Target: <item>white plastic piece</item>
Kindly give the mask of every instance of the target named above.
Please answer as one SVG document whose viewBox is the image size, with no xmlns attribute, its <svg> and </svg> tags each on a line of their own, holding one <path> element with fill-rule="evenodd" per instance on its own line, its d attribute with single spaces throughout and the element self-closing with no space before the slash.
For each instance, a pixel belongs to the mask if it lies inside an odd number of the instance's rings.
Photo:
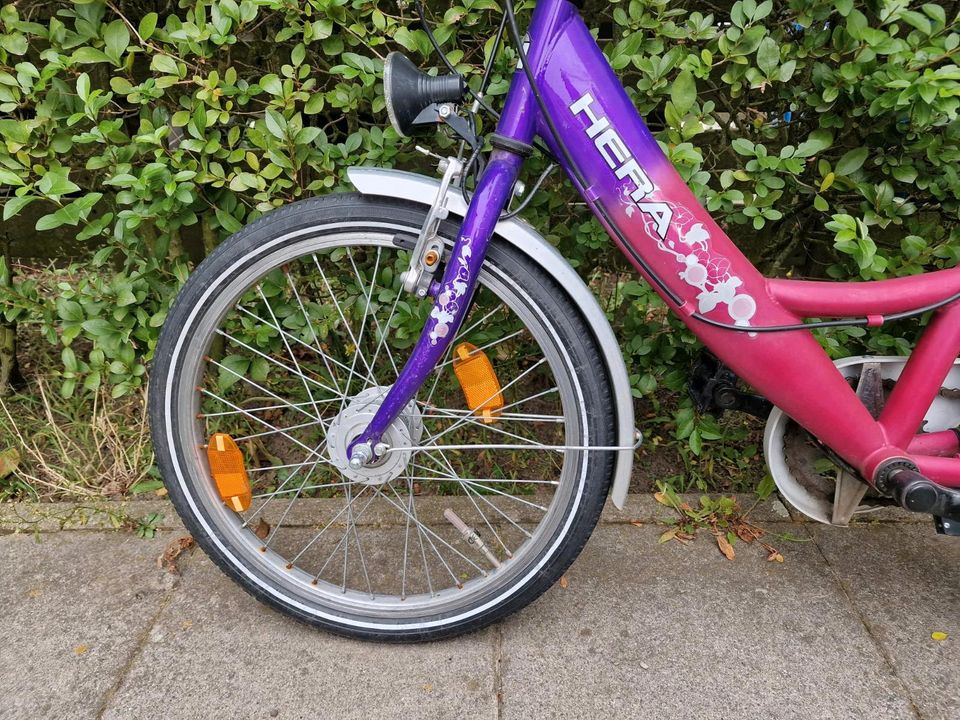
<svg viewBox="0 0 960 720">
<path fill-rule="evenodd" d="M 768 468 L 781 494 L 791 505 L 811 518 L 825 524 L 832 524 L 833 511 L 832 502 L 817 497 L 804 488 L 789 470 L 784 449 L 783 436 L 790 418 L 779 408 L 774 408 L 767 421 L 764 437 L 764 452 Z M 859 377 L 861 366 L 866 363 L 879 363 L 883 380 L 898 380 L 908 358 L 900 356 L 855 356 L 838 360 L 835 364 L 847 378 Z M 924 431 L 929 432 L 947 430 L 955 426 L 960 414 L 960 399 L 938 396 L 934 400 L 924 419 Z M 958 359 L 944 381 L 943 389 L 960 389 L 960 359 Z"/>
</svg>

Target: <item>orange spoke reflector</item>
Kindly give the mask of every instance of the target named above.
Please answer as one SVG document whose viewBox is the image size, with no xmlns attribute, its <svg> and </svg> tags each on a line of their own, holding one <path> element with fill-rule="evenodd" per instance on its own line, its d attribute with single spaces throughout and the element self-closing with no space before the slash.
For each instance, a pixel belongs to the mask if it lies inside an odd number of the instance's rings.
<svg viewBox="0 0 960 720">
<path fill-rule="evenodd" d="M 212 476 L 221 498 L 226 505 L 237 512 L 247 511 L 251 503 L 252 496 L 250 483 L 244 465 L 243 455 L 231 436 L 223 433 L 216 433 L 210 438 L 207 449 L 207 456 Z"/>
<path fill-rule="evenodd" d="M 462 343 L 454 348 L 453 369 L 463 391 L 468 408 L 473 412 L 481 411 L 483 422 L 490 423 L 494 422 L 504 404 L 504 399 L 499 382 L 491 362 L 486 354 L 469 343 Z"/>
</svg>

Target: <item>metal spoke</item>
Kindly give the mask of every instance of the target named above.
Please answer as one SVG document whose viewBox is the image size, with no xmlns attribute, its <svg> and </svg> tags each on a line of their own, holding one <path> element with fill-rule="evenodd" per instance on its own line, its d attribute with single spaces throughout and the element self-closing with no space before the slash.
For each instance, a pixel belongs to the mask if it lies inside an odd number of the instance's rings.
<svg viewBox="0 0 960 720">
<path fill-rule="evenodd" d="M 287 431 L 291 431 L 308 427 L 314 427 L 320 425 L 326 433 L 328 427 L 322 418 L 320 419 L 280 429 L 275 429 L 258 433 L 232 438 L 237 442 L 245 440 L 249 440 L 272 435 Z"/>
<path fill-rule="evenodd" d="M 504 422 L 508 421 L 534 423 L 565 423 L 565 417 L 558 415 L 518 413 L 505 413 L 499 410 L 496 416 L 497 422 Z M 460 408 L 442 408 L 438 406 L 429 406 L 421 402 L 420 404 L 428 408 L 433 412 L 421 412 L 420 417 L 426 419 L 445 419 L 453 417 L 476 417 L 473 411 Z"/>
<path fill-rule="evenodd" d="M 320 489 L 326 489 L 338 487 L 343 487 L 356 484 L 354 481 L 346 481 L 342 482 L 317 484 L 299 488 L 303 492 Z M 274 497 L 284 494 L 288 494 L 296 491 L 292 488 L 287 490 L 277 490 L 266 493 L 252 495 L 252 499 L 258 499 Z"/>
<path fill-rule="evenodd" d="M 278 361 L 271 356 L 257 350 L 249 345 L 225 332 L 218 329 L 217 333 L 232 342 L 261 357 L 291 374 L 299 377 L 335 395 L 339 398 L 345 397 L 336 390 Z M 236 373 L 232 373 L 241 377 Z"/>
<path fill-rule="evenodd" d="M 300 378 L 304 388 L 311 403 L 313 403 L 315 412 L 319 413 L 314 397 L 307 382 L 294 353 L 284 334 L 281 334 L 281 339 L 294 366 Z M 257 292 L 264 303 L 274 323 L 278 326 L 280 325 L 273 310 L 272 305 L 268 302 L 259 283 L 256 287 Z"/>
<path fill-rule="evenodd" d="M 437 549 L 431 538 L 431 536 L 457 555 L 470 565 L 477 569 L 484 577 L 488 573 L 432 530 L 417 519 L 414 508 L 412 519 L 418 528 L 422 528 L 426 538 L 442 563 L 450 574 L 454 582 L 459 588 L 463 585 L 449 566 Z M 407 512 L 402 504 L 399 505 L 391 500 L 385 493 L 381 496 L 389 503 L 406 516 Z M 402 500 L 391 484 L 386 485 L 398 498 Z"/>
<path fill-rule="evenodd" d="M 472 492 L 470 486 L 463 483 L 452 466 L 448 458 L 443 454 L 439 454 L 443 464 L 447 468 L 446 472 L 450 474 L 450 478 L 459 482 L 466 495 L 485 524 L 502 548 L 508 558 L 513 556 L 512 552 L 503 541 L 499 534 L 494 528 L 480 508 L 473 496 L 473 492 L 480 496 L 480 493 L 474 489 Z M 436 461 L 431 455 L 430 460 Z"/>
<path fill-rule="evenodd" d="M 294 403 L 283 402 L 283 404 L 268 406 L 264 406 L 253 408 L 247 408 L 246 411 L 251 413 L 258 412 L 262 412 L 280 409 L 296 409 L 314 404 L 310 402 Z M 197 417 L 203 419 L 236 415 L 241 411 L 228 411 L 209 413 L 199 413 Z M 340 402 L 340 397 L 315 401 L 319 404 L 325 403 Z"/>
<path fill-rule="evenodd" d="M 338 389 L 342 394 L 345 390 L 339 387 L 332 369 L 329 364 L 327 356 L 322 350 L 320 342 L 313 325 L 312 321 L 305 308 L 304 304 L 293 280 L 288 270 L 284 269 L 284 273 L 302 314 L 305 322 L 310 331 L 314 343 L 316 347 L 315 350 L 319 354 L 330 377 L 331 381 Z M 281 333 L 285 332 L 279 328 L 280 323 L 276 323 Z"/>
<path fill-rule="evenodd" d="M 532 538 L 532 534 L 522 527 L 516 521 L 511 518 L 498 507 L 489 501 L 483 494 L 477 493 L 478 498 L 480 499 L 488 505 L 497 513 L 501 516 L 528 538 Z"/>
<path fill-rule="evenodd" d="M 365 485 L 356 495 L 352 496 L 350 503 L 346 504 L 300 551 L 292 558 L 291 562 L 296 563 L 303 554 L 330 528 L 343 513 L 347 512 L 351 504 L 357 501 L 371 486 Z M 324 563 L 314 577 L 315 582 L 319 580 L 323 573 L 329 563 L 337 553 L 347 534 L 345 533 L 334 547 Z M 379 489 L 375 489 L 374 494 L 367 499 L 367 502 L 357 515 L 358 520 L 366 510 L 377 497 L 381 495 Z"/>
<path fill-rule="evenodd" d="M 228 406 L 240 411 L 243 414 L 253 420 L 273 430 L 278 430 L 277 428 L 266 421 L 254 415 L 247 413 L 237 406 L 205 389 L 200 389 L 200 392 L 225 404 Z M 279 430 L 279 433 L 295 444 L 308 451 L 312 455 L 320 456 L 317 452 L 295 438 L 287 434 L 283 430 Z"/>
<path fill-rule="evenodd" d="M 359 556 L 362 569 L 371 599 L 373 599 L 374 595 L 370 581 L 362 551 L 362 546 L 356 526 L 356 521 L 351 508 L 348 512 L 348 529 L 352 527 L 354 537 L 357 544 L 357 551 Z M 346 591 L 346 554 L 345 561 L 343 591 Z M 348 486 L 347 490 L 348 498 L 352 495 Z M 345 547 L 349 547 L 349 539 L 345 543 Z"/>
<path fill-rule="evenodd" d="M 542 364 L 546 362 L 546 358 L 542 358 L 535 363 L 530 367 L 497 391 L 478 404 L 478 408 L 481 407 L 515 384 Z M 424 444 L 434 442 L 458 427 L 462 426 L 466 421 L 465 417 L 441 432 L 433 435 L 425 440 Z"/>
<path fill-rule="evenodd" d="M 315 253 L 312 257 L 340 318 L 355 348 L 354 365 L 356 361 L 356 355 L 360 354 L 359 343 L 354 335 L 350 326 L 346 319 L 341 307 L 323 270 Z M 373 377 L 372 369 L 366 363 L 365 358 L 360 357 L 366 367 L 368 377 Z M 351 373 L 347 386 L 348 388 L 353 379 L 353 373 Z"/>
<path fill-rule="evenodd" d="M 453 416 L 461 419 L 461 421 L 481 428 L 487 431 L 491 431 L 504 436 L 528 442 L 536 442 L 531 438 L 525 437 L 498 427 L 493 423 L 487 423 L 471 412 L 468 414 Z M 436 420 L 441 418 L 432 418 Z"/>
<path fill-rule="evenodd" d="M 382 343 L 387 333 L 383 330 L 374 310 L 370 315 L 380 339 L 370 362 L 370 367 L 374 369 L 381 347 L 386 347 L 388 358 L 393 369 L 394 375 L 398 375 L 399 371 L 389 346 Z M 379 247 L 369 290 L 366 296 L 367 302 L 364 318 L 371 303 L 373 293 L 376 287 L 376 281 L 379 270 L 379 266 L 381 259 L 381 251 Z M 348 247 L 348 256 L 359 285 L 363 287 L 363 282 L 351 252 Z M 398 292 L 393 308 L 395 308 L 400 296 Z M 369 378 L 373 384 L 377 384 L 376 380 L 373 376 Z M 360 336 L 364 334 L 362 324 Z"/>
<path fill-rule="evenodd" d="M 527 328 L 523 328 L 499 339 L 488 343 L 469 352 L 468 357 L 479 354 L 486 350 L 521 334 L 525 332 Z M 454 360 L 450 359 L 441 363 L 436 366 L 436 370 L 441 370 L 445 367 L 453 364 Z"/>
<path fill-rule="evenodd" d="M 268 547 L 274 536 L 282 526 L 283 522 L 293 507 L 295 502 L 302 492 L 307 482 L 313 474 L 319 463 L 314 463 L 303 479 L 293 498 L 289 502 L 286 508 L 277 522 L 270 532 L 268 536 L 264 541 L 264 547 Z M 273 498 L 271 497 L 266 500 L 264 504 L 269 503 Z M 326 447 L 326 439 L 322 445 Z"/>
<path fill-rule="evenodd" d="M 251 311 L 241 305 L 237 305 L 236 309 L 267 327 L 275 330 L 283 336 L 316 354 L 320 354 L 326 366 L 328 362 L 345 369 L 350 367 L 312 346 L 281 327 L 273 324 Z M 331 380 L 333 380 L 333 375 L 331 372 Z M 327 368 L 329 373 L 331 368 Z"/>
<path fill-rule="evenodd" d="M 418 534 L 418 538 L 427 581 L 428 589 L 431 596 L 435 594 L 434 592 L 423 540 L 423 533 L 419 525 L 416 525 Z M 414 500 L 413 483 L 408 480 L 409 504 L 410 511 L 407 515 L 407 522 L 416 517 L 415 513 Z"/>
</svg>

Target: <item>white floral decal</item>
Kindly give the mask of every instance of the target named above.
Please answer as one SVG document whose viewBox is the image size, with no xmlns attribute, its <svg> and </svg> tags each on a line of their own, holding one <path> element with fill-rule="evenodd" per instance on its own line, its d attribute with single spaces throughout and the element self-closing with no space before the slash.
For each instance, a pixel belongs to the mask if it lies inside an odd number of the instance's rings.
<svg viewBox="0 0 960 720">
<path fill-rule="evenodd" d="M 463 248 L 457 259 L 458 264 L 456 277 L 442 289 L 432 310 L 430 316 L 435 322 L 429 333 L 431 344 L 436 345 L 439 340 L 449 335 L 450 325 L 460 308 L 460 303 L 468 288 L 469 270 L 469 260 L 472 255 L 471 238 L 465 237 L 463 241 Z"/>
<path fill-rule="evenodd" d="M 646 216 L 642 216 L 648 233 L 655 238 L 659 248 L 675 257 L 682 267 L 678 276 L 688 284 L 700 290 L 697 298 L 699 313 L 709 313 L 719 305 L 725 305 L 729 315 L 736 325 L 749 327 L 758 306 L 751 295 L 737 291 L 743 284 L 742 279 L 731 273 L 729 259 L 711 252 L 709 231 L 687 208 L 667 202 L 673 213 L 673 223 L 679 242 L 668 238 L 665 242 L 659 239 L 654 227 Z M 627 193 L 620 191 L 629 218 L 637 208 Z"/>
</svg>

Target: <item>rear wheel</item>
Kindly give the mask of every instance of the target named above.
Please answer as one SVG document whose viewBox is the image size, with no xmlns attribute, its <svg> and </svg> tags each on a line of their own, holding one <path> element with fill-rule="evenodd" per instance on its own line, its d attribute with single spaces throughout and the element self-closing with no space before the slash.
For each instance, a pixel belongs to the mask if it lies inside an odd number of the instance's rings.
<svg viewBox="0 0 960 720">
<path fill-rule="evenodd" d="M 408 259 L 397 235 L 415 235 L 423 219 L 422 206 L 342 194 L 295 203 L 268 215 L 227 240 L 193 273 L 171 311 L 158 344 L 151 382 L 151 423 L 159 463 L 172 500 L 199 544 L 228 574 L 254 595 L 288 614 L 339 633 L 374 639 L 419 640 L 452 635 L 481 627 L 529 603 L 557 580 L 583 547 L 599 516 L 611 480 L 613 452 L 577 449 L 613 444 L 610 390 L 602 358 L 582 317 L 565 293 L 527 257 L 496 238 L 491 245 L 471 311 L 451 348 L 467 359 L 483 352 L 496 370 L 503 406 L 494 412 L 470 411 L 448 355 L 386 434 L 391 450 L 377 465 L 353 472 L 346 462 L 346 447 L 372 416 L 408 356 L 431 306 L 401 292 L 399 276 Z M 253 497 L 249 507 L 239 512 L 225 505 L 210 474 L 205 445 L 215 433 L 229 433 L 242 451 Z M 444 224 L 440 232 L 451 239 L 456 227 Z"/>
</svg>

